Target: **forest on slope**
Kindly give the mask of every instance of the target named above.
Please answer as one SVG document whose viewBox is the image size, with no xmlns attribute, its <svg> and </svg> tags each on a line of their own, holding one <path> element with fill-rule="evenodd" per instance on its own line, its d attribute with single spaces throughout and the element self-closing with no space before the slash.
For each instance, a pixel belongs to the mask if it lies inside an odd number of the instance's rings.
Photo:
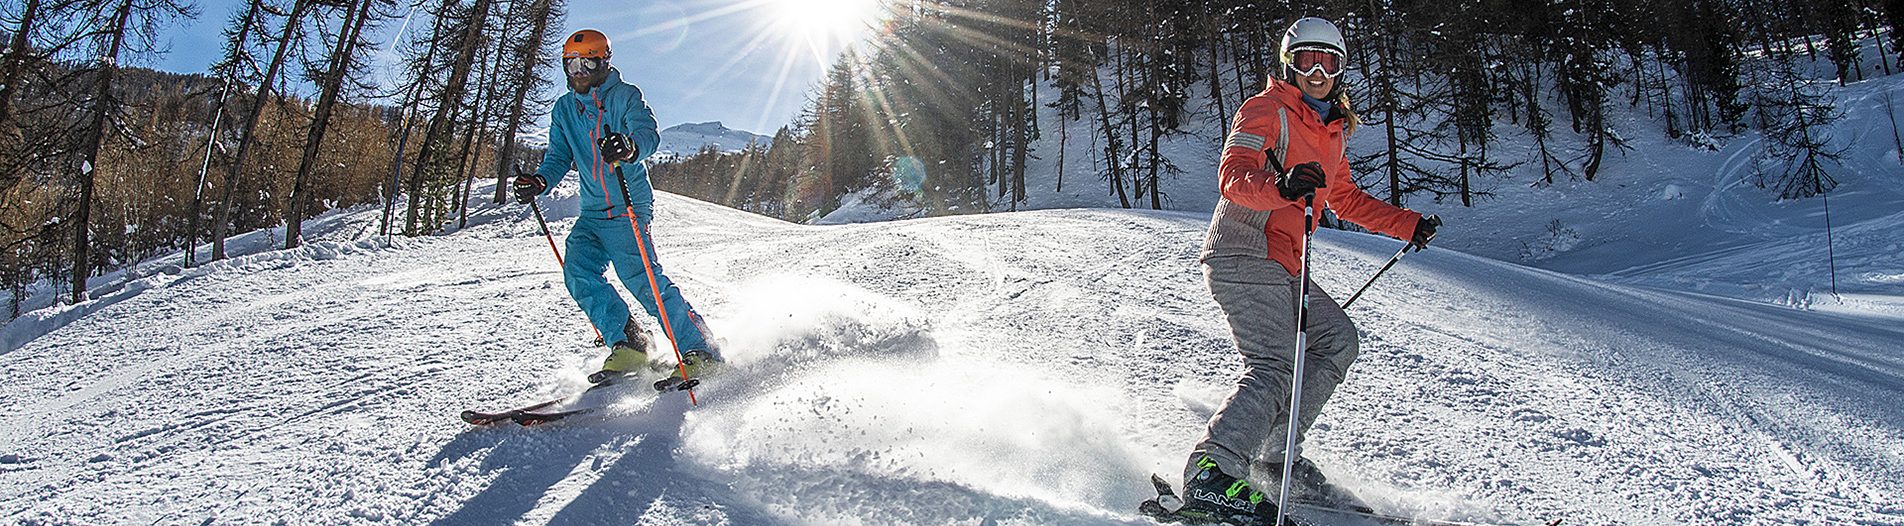
<svg viewBox="0 0 1904 526">
<path fill-rule="evenodd" d="M 1054 160 L 1056 189 L 1096 186 L 1122 207 L 1168 208 L 1172 180 L 1183 172 L 1168 143 L 1205 140 L 1278 67 L 1274 50 L 1282 28 L 1298 16 L 1332 17 L 1347 30 L 1350 46 L 1349 101 L 1382 148 L 1354 150 L 1356 172 L 1375 195 L 1399 203 L 1424 197 L 1472 205 L 1487 197 L 1486 181 L 1533 169 L 1540 184 L 1600 178 L 1603 162 L 1630 143 L 1606 116 L 1615 108 L 1640 109 L 1673 142 L 1697 149 L 1748 130 L 1763 135 L 1767 170 L 1754 175 L 1775 194 L 1796 199 L 1831 191 L 1833 161 L 1847 146 L 1819 132 L 1843 114 L 1828 95 L 1833 85 L 1897 72 L 1904 1 L 1695 0 L 1525 3 L 1499 0 L 1262 2 L 1258 1 L 891 0 L 875 34 L 843 55 L 811 92 L 808 110 L 766 144 L 731 153 L 712 149 L 655 167 L 657 188 L 780 218 L 812 222 L 864 196 L 899 202 L 921 216 L 1018 209 L 1045 188 L 1026 183 L 1034 163 Z M 165 51 L 157 34 L 204 13 L 185 0 L 27 0 L 0 7 L 0 286 L 10 316 L 51 303 L 84 301 L 89 280 L 147 257 L 178 250 L 186 267 L 226 257 L 225 239 L 248 230 L 279 227 L 281 246 L 297 247 L 305 219 L 328 209 L 375 202 L 384 207 L 379 233 L 429 236 L 461 225 L 475 177 L 506 178 L 537 155 L 516 141 L 547 108 L 565 3 L 559 0 L 248 0 L 226 15 L 227 46 L 203 74 L 178 76 L 144 71 L 131 65 Z M 400 24 L 395 81 L 377 82 L 369 72 L 379 47 L 367 34 Z M 1066 174 L 1066 144 L 1094 144 L 1088 170 Z M 1533 144 L 1529 155 L 1498 153 L 1507 141 Z M 1831 63 L 1825 76 L 1800 65 Z M 1061 147 L 1040 150 L 1054 133 Z"/>
</svg>

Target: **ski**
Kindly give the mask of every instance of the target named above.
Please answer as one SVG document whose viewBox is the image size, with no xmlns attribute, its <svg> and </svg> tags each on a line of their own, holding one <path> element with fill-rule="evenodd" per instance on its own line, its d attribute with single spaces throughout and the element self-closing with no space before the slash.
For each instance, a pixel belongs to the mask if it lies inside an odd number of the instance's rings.
<svg viewBox="0 0 1904 526">
<path fill-rule="evenodd" d="M 473 425 L 483 426 L 510 419 L 520 414 L 537 410 L 561 402 L 565 398 L 554 399 L 509 410 L 494 413 L 471 410 L 465 410 L 460 414 L 460 418 L 467 423 Z"/>
<path fill-rule="evenodd" d="M 533 414 L 542 409 L 571 400 L 598 389 L 615 384 L 612 378 L 606 381 L 595 383 L 580 391 L 555 398 L 499 412 L 485 412 L 473 410 L 465 410 L 459 415 L 463 421 L 472 425 L 485 426 L 505 421 L 517 421 L 520 416 Z M 552 413 L 539 413 L 545 416 Z"/>
<path fill-rule="evenodd" d="M 525 427 L 541 425 L 561 420 L 570 417 L 589 413 L 598 409 L 591 407 L 570 410 L 551 412 L 524 412 L 512 416 L 511 420 L 517 424 Z"/>
<path fill-rule="evenodd" d="M 1297 516 L 1296 511 L 1306 511 L 1319 514 L 1337 514 L 1399 526 L 1497 526 L 1491 524 L 1470 522 L 1421 519 L 1381 513 L 1358 505 L 1351 509 L 1306 502 L 1292 502 L 1285 518 L 1287 523 L 1305 526 L 1318 526 L 1325 524 L 1312 517 Z M 1171 485 L 1160 476 L 1153 474 L 1150 481 L 1159 496 L 1139 503 L 1139 513 L 1162 523 L 1209 524 L 1237 524 L 1249 526 L 1256 526 L 1253 520 L 1243 521 L 1210 520 L 1203 517 L 1190 517 L 1176 513 L 1183 503 Z M 1543 523 L 1543 526 L 1560 526 L 1561 520 L 1556 519 Z"/>
<path fill-rule="evenodd" d="M 525 427 L 544 425 L 569 418 L 598 411 L 600 407 L 585 407 L 555 411 L 539 411 L 544 408 L 565 401 L 579 397 L 579 393 L 562 398 L 543 402 L 500 413 L 484 413 L 472 411 L 464 411 L 464 421 L 479 425 L 487 425 L 506 420 Z M 701 379 L 693 378 L 685 380 L 672 376 L 653 382 L 653 388 L 657 393 L 682 392 L 697 387 Z M 625 377 L 607 377 L 601 382 L 595 384 L 583 392 L 593 391 L 597 388 L 615 383 L 617 379 Z"/>
<path fill-rule="evenodd" d="M 694 378 L 684 379 L 678 376 L 669 376 L 657 381 L 653 383 L 654 390 L 658 392 L 673 392 L 686 391 L 697 387 L 700 383 L 700 378 Z"/>
<path fill-rule="evenodd" d="M 1306 510 L 1321 513 L 1332 513 L 1359 517 L 1402 526 L 1499 526 L 1491 523 L 1422 519 L 1382 513 L 1371 510 L 1365 511 L 1326 506 L 1309 503 L 1291 503 L 1291 508 Z M 1555 519 L 1541 524 L 1545 526 L 1558 526 L 1562 523 L 1561 519 Z"/>
</svg>

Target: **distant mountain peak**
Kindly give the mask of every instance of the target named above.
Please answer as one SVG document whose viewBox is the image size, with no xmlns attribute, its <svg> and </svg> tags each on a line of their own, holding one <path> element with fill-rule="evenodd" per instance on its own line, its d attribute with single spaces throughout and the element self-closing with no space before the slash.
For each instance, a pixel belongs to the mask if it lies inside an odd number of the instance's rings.
<svg viewBox="0 0 1904 526">
<path fill-rule="evenodd" d="M 725 127 L 721 121 L 708 121 L 697 123 L 687 123 L 681 124 L 668 128 L 668 130 L 708 130 L 731 131 Z"/>
<path fill-rule="evenodd" d="M 700 150 L 706 145 L 712 144 L 724 151 L 738 151 L 744 149 L 751 141 L 764 145 L 770 145 L 771 137 L 726 127 L 720 120 L 694 123 L 687 123 L 671 126 L 661 131 L 661 142 L 656 153 L 671 153 L 681 155 L 691 154 Z"/>
</svg>

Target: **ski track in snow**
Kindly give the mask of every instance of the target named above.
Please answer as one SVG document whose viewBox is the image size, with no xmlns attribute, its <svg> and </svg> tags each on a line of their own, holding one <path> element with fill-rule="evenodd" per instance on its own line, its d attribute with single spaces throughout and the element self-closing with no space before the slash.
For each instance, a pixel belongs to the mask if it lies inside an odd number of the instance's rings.
<svg viewBox="0 0 1904 526">
<path fill-rule="evenodd" d="M 666 268 L 725 342 L 732 368 L 697 392 L 703 404 L 622 390 L 607 412 L 541 428 L 471 428 L 455 418 L 462 408 L 498 408 L 577 389 L 598 353 L 526 208 L 481 208 L 472 227 L 445 236 L 328 244 L 319 249 L 258 255 L 191 270 L 97 305 L 0 357 L 0 522 L 28 524 L 424 523 L 443 524 L 1145 524 L 1133 511 L 1153 471 L 1172 479 L 1241 365 L 1195 261 L 1207 214 L 1071 209 L 819 227 L 793 225 L 662 194 L 654 229 Z M 1312 432 L 1309 456 L 1380 509 L 1423 517 L 1523 524 L 1563 517 L 1565 524 L 1904 524 L 1904 412 L 1894 400 L 1904 383 L 1904 330 L 1895 323 L 1594 281 L 1436 249 L 1411 256 L 1372 289 L 1351 312 L 1364 333 L 1361 357 Z M 1330 231 L 1318 234 L 1317 282 L 1339 296 L 1353 291 L 1396 247 L 1394 240 Z M 572 199 L 548 203 L 558 237 L 572 222 Z"/>
</svg>

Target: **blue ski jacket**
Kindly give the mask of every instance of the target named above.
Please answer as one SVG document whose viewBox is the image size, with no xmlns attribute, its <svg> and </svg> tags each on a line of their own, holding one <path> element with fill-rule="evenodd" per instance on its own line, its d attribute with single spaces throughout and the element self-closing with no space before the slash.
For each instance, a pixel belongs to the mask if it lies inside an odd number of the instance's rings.
<svg viewBox="0 0 1904 526">
<path fill-rule="evenodd" d="M 572 168 L 580 175 L 580 214 L 584 217 L 615 217 L 625 215 L 623 196 L 613 166 L 601 160 L 597 145 L 600 138 L 611 132 L 623 134 L 638 148 L 635 158 L 620 164 L 634 213 L 645 225 L 652 216 L 653 186 L 641 161 L 652 155 L 659 143 L 656 118 L 636 86 L 623 82 L 619 71 L 611 67 L 603 83 L 584 94 L 572 90 L 559 97 L 552 111 L 548 149 L 536 172 L 552 190 Z"/>
</svg>

